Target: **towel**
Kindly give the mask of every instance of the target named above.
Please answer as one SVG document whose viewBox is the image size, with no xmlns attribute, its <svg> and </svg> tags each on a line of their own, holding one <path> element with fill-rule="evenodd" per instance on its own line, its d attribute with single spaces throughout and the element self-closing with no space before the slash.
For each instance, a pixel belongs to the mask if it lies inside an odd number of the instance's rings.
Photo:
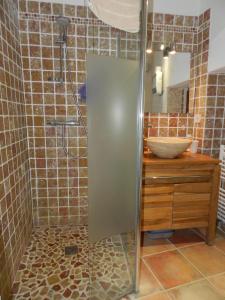
<svg viewBox="0 0 225 300">
<path fill-rule="evenodd" d="M 140 26 L 140 13 L 141 5 L 140 0 L 89 0 L 89 7 L 97 17 L 105 23 L 121 30 L 133 33 L 139 32 Z"/>
</svg>

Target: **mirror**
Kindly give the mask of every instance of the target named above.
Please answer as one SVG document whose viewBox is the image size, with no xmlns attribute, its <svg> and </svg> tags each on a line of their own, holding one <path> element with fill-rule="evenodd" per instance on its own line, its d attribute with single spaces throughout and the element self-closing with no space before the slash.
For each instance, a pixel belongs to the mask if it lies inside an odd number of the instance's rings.
<svg viewBox="0 0 225 300">
<path fill-rule="evenodd" d="M 189 86 L 190 76 L 191 54 L 190 52 L 170 52 L 170 48 L 168 47 L 161 51 L 154 51 L 146 55 L 145 97 L 145 112 L 158 113 L 188 113 L 189 105 Z"/>
</svg>

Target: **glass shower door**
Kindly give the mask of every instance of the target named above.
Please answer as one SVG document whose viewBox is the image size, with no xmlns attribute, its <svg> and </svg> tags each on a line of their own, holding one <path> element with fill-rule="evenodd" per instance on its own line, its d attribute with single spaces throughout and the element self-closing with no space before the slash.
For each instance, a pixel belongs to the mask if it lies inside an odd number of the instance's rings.
<svg viewBox="0 0 225 300">
<path fill-rule="evenodd" d="M 136 235 L 138 215 L 138 156 L 138 118 L 137 114 L 138 106 L 139 78 L 140 74 L 139 61 L 135 61 L 95 55 L 87 55 L 87 93 L 88 115 L 88 174 L 89 224 L 88 224 L 90 251 L 91 291 L 91 299 L 100 300 L 116 300 L 134 291 L 135 287 L 136 257 L 137 239 Z"/>
</svg>

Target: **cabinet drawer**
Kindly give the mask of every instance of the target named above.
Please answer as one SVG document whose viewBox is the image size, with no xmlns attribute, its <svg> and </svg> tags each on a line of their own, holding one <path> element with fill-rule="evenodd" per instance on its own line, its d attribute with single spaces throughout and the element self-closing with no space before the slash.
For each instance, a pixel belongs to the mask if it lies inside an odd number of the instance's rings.
<svg viewBox="0 0 225 300">
<path fill-rule="evenodd" d="M 174 192 L 183 193 L 210 193 L 211 191 L 211 182 L 203 182 L 201 183 L 187 183 L 175 184 L 174 187 Z"/>
<path fill-rule="evenodd" d="M 180 174 L 182 175 L 172 176 L 171 175 L 165 176 L 150 176 L 144 177 L 142 182 L 143 182 L 144 185 L 161 184 L 166 184 L 185 183 L 194 183 L 205 182 L 209 182 L 211 179 L 211 174 L 193 175 L 188 175 Z"/>
<path fill-rule="evenodd" d="M 142 231 L 151 230 L 167 229 L 171 228 L 172 220 L 172 207 L 155 208 L 153 207 L 145 207 L 142 211 Z"/>
<path fill-rule="evenodd" d="M 160 184 L 158 185 L 153 185 L 147 186 L 143 186 L 142 193 L 143 196 L 147 195 L 158 194 L 166 194 L 173 193 L 174 191 L 174 185 L 172 184 L 165 185 L 167 184 L 160 185 Z"/>
<path fill-rule="evenodd" d="M 195 167 L 191 168 L 187 167 L 183 167 L 178 169 L 176 168 L 166 168 L 168 167 L 162 168 L 163 167 L 157 168 L 153 168 L 152 166 L 148 166 L 143 168 L 143 177 L 164 177 L 164 176 L 172 178 L 173 177 L 179 177 L 198 176 L 212 176 L 212 169 L 208 167 L 204 168 Z"/>
<path fill-rule="evenodd" d="M 200 169 L 202 170 L 196 169 L 172 169 L 158 170 L 160 169 L 155 170 L 149 167 L 143 169 L 143 184 L 146 185 L 163 184 L 190 183 L 209 182 L 211 179 L 212 175 L 212 171 L 210 170 Z"/>
<path fill-rule="evenodd" d="M 172 207 L 173 194 L 155 194 L 151 195 L 145 195 L 142 197 L 143 203 L 144 208 L 151 207 Z"/>
</svg>

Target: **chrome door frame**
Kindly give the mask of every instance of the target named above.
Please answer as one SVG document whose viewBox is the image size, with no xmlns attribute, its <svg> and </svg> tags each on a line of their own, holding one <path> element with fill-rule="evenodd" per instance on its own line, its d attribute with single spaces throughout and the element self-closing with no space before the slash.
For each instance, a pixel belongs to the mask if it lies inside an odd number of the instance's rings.
<svg viewBox="0 0 225 300">
<path fill-rule="evenodd" d="M 137 162 L 137 185 L 138 183 L 137 190 L 137 201 L 136 232 L 136 261 L 135 284 L 135 292 L 137 293 L 139 290 L 140 263 L 140 257 L 141 225 L 141 221 L 142 199 L 142 175 L 143 153 L 143 129 L 144 107 L 144 93 L 145 75 L 146 57 L 147 35 L 147 29 L 148 7 L 148 0 L 141 0 L 141 14 L 140 18 L 141 22 L 140 27 L 140 70 L 139 93 L 139 97 L 137 113 L 137 141 L 138 145 Z"/>
</svg>

